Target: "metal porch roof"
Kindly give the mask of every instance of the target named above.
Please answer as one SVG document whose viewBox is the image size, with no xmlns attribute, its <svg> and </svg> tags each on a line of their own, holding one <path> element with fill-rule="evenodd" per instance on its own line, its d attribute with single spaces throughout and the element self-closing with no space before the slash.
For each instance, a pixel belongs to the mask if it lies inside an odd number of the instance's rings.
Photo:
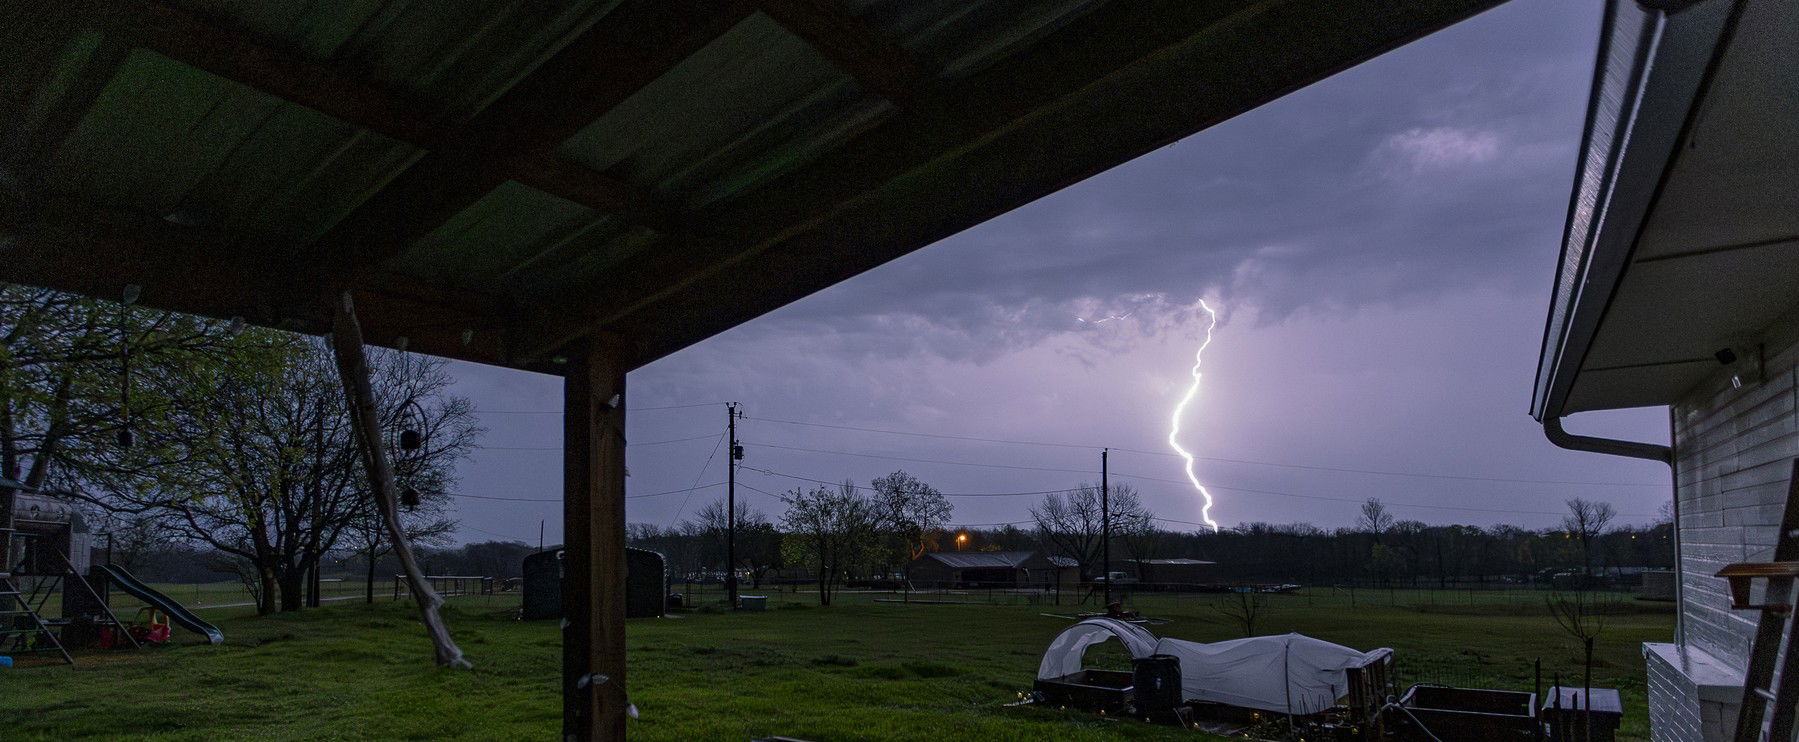
<svg viewBox="0 0 1799 742">
<path fill-rule="evenodd" d="M 143 304 L 307 332 L 328 328 L 327 292 L 353 287 L 369 341 L 473 361 L 552 371 L 565 345 L 597 330 L 624 336 L 640 365 L 1482 10 L 1498 0 L 1393 1 L 1223 0 L 628 0 L 493 4 L 476 0 L 320 0 L 309 4 L 223 0 L 0 0 L 0 279 L 112 298 L 139 284 Z"/>
</svg>

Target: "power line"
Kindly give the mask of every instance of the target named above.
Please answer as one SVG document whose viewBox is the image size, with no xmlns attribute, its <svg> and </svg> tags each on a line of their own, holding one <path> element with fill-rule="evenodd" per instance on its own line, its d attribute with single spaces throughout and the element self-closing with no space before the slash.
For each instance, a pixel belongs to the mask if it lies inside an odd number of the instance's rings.
<svg viewBox="0 0 1799 742">
<path fill-rule="evenodd" d="M 1560 511 L 1540 511 L 1528 510 L 1462 507 L 1386 501 L 1382 500 L 1383 505 L 1429 509 L 1510 514 L 1524 514 L 1560 516 L 1568 513 Z M 1363 499 L 1315 495 L 1208 484 L 1209 488 L 1243 493 L 1349 503 L 1361 503 Z M 1183 485 L 1188 485 L 1185 481 L 1119 473 L 1119 476 L 1146 481 Z M 1650 514 L 1632 513 L 1619 513 L 1626 517 L 1651 517 Z"/>
<path fill-rule="evenodd" d="M 708 402 L 687 404 L 637 407 L 627 407 L 627 412 L 636 412 L 685 409 L 714 406 L 726 404 L 725 402 Z M 564 415 L 564 410 L 500 410 L 478 409 L 470 411 L 474 414 L 505 414 L 528 415 Z"/>
<path fill-rule="evenodd" d="M 1001 469 L 1086 474 L 1098 474 L 1092 470 L 997 464 L 905 457 L 844 451 L 799 447 L 765 443 L 763 444 L 745 444 L 765 448 L 870 458 L 918 463 L 929 463 Z"/>
<path fill-rule="evenodd" d="M 527 540 L 518 538 L 504 534 L 496 533 L 466 525 L 458 522 L 458 528 L 467 528 L 472 531 L 493 537 L 505 539 L 509 541 L 515 541 L 529 544 Z"/>
<path fill-rule="evenodd" d="M 444 493 L 452 497 L 497 501 L 518 502 L 561 503 L 564 498 L 524 498 L 483 495 L 468 493 Z M 635 499 L 662 496 L 672 494 L 684 493 L 722 485 L 723 481 L 687 488 L 651 493 L 627 495 L 625 499 Z"/>
<path fill-rule="evenodd" d="M 1002 497 L 1033 496 L 1074 492 L 1082 488 L 1065 488 L 1063 489 L 1017 492 L 955 493 L 937 493 L 945 497 Z M 831 481 L 788 474 L 760 468 L 744 465 L 740 468 L 769 475 L 833 486 L 842 486 L 846 483 L 842 481 Z M 871 487 L 864 486 L 848 483 L 853 490 L 871 490 Z"/>
<path fill-rule="evenodd" d="M 698 489 L 698 483 L 706 471 L 726 436 L 726 432 L 722 432 L 717 435 L 717 439 L 706 460 L 696 473 L 694 489 Z M 681 516 L 690 502 L 692 495 L 688 495 L 681 503 L 670 522 L 671 524 L 678 523 Z"/>
<path fill-rule="evenodd" d="M 1565 515 L 1561 512 L 1488 508 L 1478 508 L 1399 502 L 1391 502 L 1386 504 L 1398 507 L 1409 507 L 1425 509 L 1525 515 Z M 1362 499 L 1346 497 L 1338 497 L 1214 485 L 1207 485 L 1216 489 L 1245 493 L 1335 502 L 1360 503 Z M 995 493 L 943 493 L 945 497 L 1006 497 L 1057 494 L 1079 491 L 1078 488 L 1029 492 Z M 744 465 L 745 469 L 775 476 L 828 485 L 840 485 L 844 483 L 794 475 Z M 1123 473 L 1118 476 L 1145 481 L 1183 485 L 1188 484 L 1183 481 Z M 1647 517 L 1646 514 L 1620 513 L 1626 517 Z M 863 490 L 868 488 L 859 485 L 849 484 L 854 489 Z"/>
<path fill-rule="evenodd" d="M 746 416 L 746 419 L 782 424 L 833 429 L 917 437 L 968 441 L 1083 449 L 1097 449 L 1097 446 L 1048 442 L 1017 440 L 945 434 L 936 434 L 820 423 L 816 423 L 770 418 Z"/>
<path fill-rule="evenodd" d="M 1590 486 L 1661 487 L 1663 483 L 1608 482 L 1495 477 L 1322 466 L 1223 457 L 1195 456 L 1196 460 L 1307 470 L 1387 476 L 1473 481 Z M 1105 446 L 917 432 L 757 417 L 745 417 L 749 419 L 781 424 L 926 438 L 1006 444 L 1090 450 L 1105 448 L 1142 455 L 1162 457 L 1177 457 L 1174 453 L 1114 446 Z"/>
<path fill-rule="evenodd" d="M 1092 474 L 1091 470 L 997 464 L 905 457 L 768 444 L 751 444 L 767 448 L 871 458 L 919 463 L 928 463 L 1000 469 L 1065 473 Z M 1256 494 L 1265 494 L 1351 502 L 1361 502 L 1353 498 L 1337 498 L 1293 494 L 1226 486 L 1207 483 L 1210 488 Z M 1557 515 L 1562 513 L 1542 511 L 1481 509 L 1477 508 L 1450 508 L 1446 506 L 1409 505 L 1413 507 L 1525 514 L 1542 514 Z M 1141 475 L 1121 473 L 1120 475 L 1142 480 L 1184 485 L 1188 482 Z M 1539 492 L 1508 494 L 1558 497 L 1555 493 Z M 1634 518 L 1642 514 L 1623 514 Z M 1056 492 L 1074 491 L 1067 488 Z M 1047 494 L 1047 492 L 1019 494 Z"/>
<path fill-rule="evenodd" d="M 453 497 L 486 500 L 518 502 L 553 502 L 558 503 L 562 502 L 562 498 L 520 498 L 492 496 L 462 493 L 446 493 Z"/>
<path fill-rule="evenodd" d="M 477 450 L 498 451 L 533 451 L 560 452 L 564 450 L 564 446 L 486 446 L 477 444 L 471 447 Z M 627 442 L 627 448 L 637 448 L 695 441 L 709 439 L 715 437 L 711 434 L 646 442 Z"/>
<path fill-rule="evenodd" d="M 716 482 L 708 484 L 695 486 L 687 488 L 652 493 L 633 495 L 628 495 L 625 499 L 637 499 L 662 496 L 673 494 L 688 493 L 699 490 L 723 485 L 725 482 Z"/>
</svg>

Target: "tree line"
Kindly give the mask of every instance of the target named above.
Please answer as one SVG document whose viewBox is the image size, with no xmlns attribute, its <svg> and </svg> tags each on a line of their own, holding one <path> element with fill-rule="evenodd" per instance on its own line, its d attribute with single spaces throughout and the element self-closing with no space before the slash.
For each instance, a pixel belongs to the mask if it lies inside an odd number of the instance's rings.
<svg viewBox="0 0 1799 742">
<path fill-rule="evenodd" d="M 1569 514 L 1557 528 L 1529 529 L 1516 526 L 1436 525 L 1395 518 L 1378 498 L 1365 501 L 1356 525 L 1331 529 L 1308 524 L 1250 523 L 1219 531 L 1164 529 L 1129 485 L 1113 486 L 1104 498 L 1098 486 L 1089 484 L 1042 496 L 1025 524 L 953 529 L 948 525 L 953 508 L 932 488 L 902 471 L 861 488 L 851 482 L 789 491 L 781 497 L 787 509 L 778 520 L 738 503 L 737 570 L 758 587 L 773 574 L 815 582 L 823 604 L 844 581 L 904 580 L 905 565 L 925 551 L 943 549 L 952 539 L 967 538 L 961 548 L 979 551 L 1037 551 L 1074 560 L 1084 581 L 1108 572 L 1101 502 L 1107 500 L 1111 513 L 1111 569 L 1154 578 L 1141 562 L 1185 557 L 1216 562 L 1214 584 L 1308 584 L 1442 587 L 1513 584 L 1596 584 L 1627 568 L 1669 568 L 1674 562 L 1671 518 L 1646 526 L 1614 526 L 1615 510 L 1608 502 L 1575 498 L 1566 502 Z M 675 579 L 719 579 L 725 569 L 725 506 L 720 499 L 674 527 L 632 523 L 628 534 L 631 544 L 663 553 Z M 930 493 L 922 499 L 936 504 L 926 517 L 893 517 L 892 502 L 917 502 L 897 493 Z"/>
<path fill-rule="evenodd" d="M 260 612 L 299 609 L 305 600 L 307 580 L 331 553 L 356 552 L 371 564 L 391 548 L 366 477 L 362 475 L 356 436 L 330 350 L 321 339 L 0 283 L 0 474 L 81 502 L 92 532 L 112 533 L 114 553 L 153 550 L 175 543 L 201 545 L 253 592 Z M 468 400 L 449 394 L 451 379 L 442 360 L 390 351 L 373 351 L 370 362 L 379 419 L 394 439 L 388 448 L 407 503 L 402 522 L 410 539 L 446 546 L 456 524 L 446 516 L 456 463 L 467 455 L 481 435 Z M 376 579 L 372 567 L 366 574 L 370 594 Z"/>
</svg>

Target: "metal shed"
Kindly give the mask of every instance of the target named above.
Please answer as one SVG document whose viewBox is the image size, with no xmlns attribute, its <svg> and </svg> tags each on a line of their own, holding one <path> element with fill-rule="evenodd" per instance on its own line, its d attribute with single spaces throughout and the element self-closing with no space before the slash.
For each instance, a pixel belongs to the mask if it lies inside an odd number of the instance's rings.
<svg viewBox="0 0 1799 742">
<path fill-rule="evenodd" d="M 624 589 L 624 374 L 655 359 L 1497 4 L 1497 0 L 1046 0 L 578 0 L 562 3 L 384 0 L 287 3 L 216 0 L 0 0 L 0 279 L 115 299 L 137 285 L 144 305 L 310 333 L 326 332 L 339 296 L 352 295 L 368 343 L 566 377 L 564 724 L 567 739 L 620 738 L 625 730 L 623 604 L 600 597 Z"/>
<path fill-rule="evenodd" d="M 564 550 L 556 549 L 528 555 L 523 561 L 521 617 L 527 621 L 563 617 L 562 591 Z M 627 574 L 624 601 L 626 618 L 660 617 L 664 615 L 669 584 L 663 555 L 650 550 L 627 548 L 625 552 Z"/>
</svg>

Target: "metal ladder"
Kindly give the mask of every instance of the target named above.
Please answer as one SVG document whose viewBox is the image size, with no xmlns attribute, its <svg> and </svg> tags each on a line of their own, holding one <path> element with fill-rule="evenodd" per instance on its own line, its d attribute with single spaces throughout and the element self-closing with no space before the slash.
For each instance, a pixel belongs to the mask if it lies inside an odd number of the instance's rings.
<svg viewBox="0 0 1799 742">
<path fill-rule="evenodd" d="M 0 652 L 23 653 L 57 651 L 66 663 L 73 664 L 73 658 L 38 612 L 15 583 L 10 573 L 0 572 Z"/>
<path fill-rule="evenodd" d="M 1795 610 L 1791 602 L 1794 584 L 1799 577 L 1799 459 L 1794 459 L 1788 492 L 1772 562 L 1730 564 L 1716 574 L 1728 580 L 1734 610 L 1758 610 L 1760 614 L 1747 670 L 1734 738 L 1735 742 L 1760 742 L 1763 738 L 1763 724 L 1767 723 L 1768 740 L 1791 741 L 1799 705 L 1799 646 L 1792 646 L 1782 655 L 1782 644 L 1790 644 L 1793 635 Z M 1767 589 L 1762 604 L 1751 603 L 1752 581 L 1758 578 L 1767 579 Z M 1769 720 L 1768 706 L 1771 701 L 1773 709 Z"/>
</svg>

